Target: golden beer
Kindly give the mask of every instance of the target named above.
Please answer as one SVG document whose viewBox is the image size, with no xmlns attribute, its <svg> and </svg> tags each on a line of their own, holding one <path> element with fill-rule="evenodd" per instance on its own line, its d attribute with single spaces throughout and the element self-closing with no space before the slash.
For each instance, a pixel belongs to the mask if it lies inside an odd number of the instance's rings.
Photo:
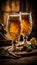
<svg viewBox="0 0 37 65">
<path fill-rule="evenodd" d="M 31 33 L 32 27 L 32 22 L 30 16 L 31 18 L 31 13 L 21 13 L 21 19 L 22 17 L 21 24 L 21 35 L 26 36 L 27 36 Z"/>
<path fill-rule="evenodd" d="M 16 15 L 9 15 L 9 17 L 7 25 L 7 31 L 11 40 L 15 40 L 19 38 L 18 37 L 20 36 L 20 30 L 21 28 L 20 23 L 20 19 L 19 15 L 15 14 Z"/>
</svg>

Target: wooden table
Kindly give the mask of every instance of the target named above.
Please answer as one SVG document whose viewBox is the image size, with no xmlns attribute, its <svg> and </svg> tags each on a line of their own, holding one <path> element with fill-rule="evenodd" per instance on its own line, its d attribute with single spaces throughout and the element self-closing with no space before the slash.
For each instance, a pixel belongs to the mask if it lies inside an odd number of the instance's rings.
<svg viewBox="0 0 37 65">
<path fill-rule="evenodd" d="M 24 56 L 20 57 L 22 58 L 16 59 L 17 58 L 13 59 L 12 57 L 8 56 L 4 57 L 6 56 L 4 56 L 1 57 L 0 55 L 0 65 L 6 65 L 4 64 L 9 65 L 31 65 L 29 64 L 33 65 L 31 64 L 37 65 L 37 48 L 36 50 L 35 48 L 36 54 L 32 55 L 33 54 Z M 12 46 L 3 46 L 5 47 L 0 47 L 1 50 L 1 48 L 6 50 L 7 49 Z M 22 53 L 26 54 L 26 52 L 21 53 L 24 54 Z M 5 51 L 2 52 L 3 54 L 4 52 Z M 7 51 L 6 52 L 7 54 Z M 16 52 L 15 51 L 15 53 L 16 53 Z M 20 52 L 19 51 L 19 53 L 20 53 Z M 0 54 L 1 56 L 1 53 Z M 6 55 L 6 54 L 5 53 L 5 55 Z"/>
</svg>

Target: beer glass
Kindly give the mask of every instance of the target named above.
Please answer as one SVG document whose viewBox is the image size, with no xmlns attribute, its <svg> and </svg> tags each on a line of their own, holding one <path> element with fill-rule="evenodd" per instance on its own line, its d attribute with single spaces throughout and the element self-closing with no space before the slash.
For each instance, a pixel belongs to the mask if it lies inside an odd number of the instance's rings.
<svg viewBox="0 0 37 65">
<path fill-rule="evenodd" d="M 8 35 L 10 39 L 11 41 L 12 39 L 12 47 L 7 50 L 12 51 L 13 51 L 17 49 L 16 46 L 17 42 L 18 43 L 20 35 L 21 27 L 21 25 L 20 14 L 11 14 L 13 13 L 9 14 L 7 22 L 7 26 L 6 27 Z"/>
<path fill-rule="evenodd" d="M 30 34 L 32 30 L 32 19 L 31 12 L 29 13 L 21 13 L 21 35 L 23 36 L 23 40 L 26 41 L 27 41 L 28 37 Z"/>
</svg>

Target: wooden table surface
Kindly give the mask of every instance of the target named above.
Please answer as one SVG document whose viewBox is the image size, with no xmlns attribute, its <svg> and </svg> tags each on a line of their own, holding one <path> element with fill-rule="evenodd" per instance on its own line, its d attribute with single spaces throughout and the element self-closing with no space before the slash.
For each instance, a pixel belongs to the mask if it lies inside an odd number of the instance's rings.
<svg viewBox="0 0 37 65">
<path fill-rule="evenodd" d="M 7 57 L 3 56 L 1 57 L 0 55 L 0 65 L 33 65 L 31 64 L 37 65 L 37 54 L 33 54 L 35 55 L 23 56 L 21 58 L 17 59 L 16 58 L 14 59 L 10 57 Z M 10 46 L 6 46 L 4 47 L 0 47 L 0 50 L 2 48 L 6 50 L 8 47 L 12 47 Z M 2 52 L 3 54 L 4 52 L 5 51 Z M 1 51 L 0 54 L 1 55 Z M 37 53 L 37 50 L 36 51 Z"/>
<path fill-rule="evenodd" d="M 4 64 L 9 65 L 28 65 L 26 64 L 31 65 L 29 64 L 33 65 L 31 64 L 37 65 L 37 55 L 35 56 L 24 57 L 17 59 L 5 58 L 6 59 L 2 58 L 4 59 L 0 59 L 0 65 L 6 65 Z"/>
</svg>

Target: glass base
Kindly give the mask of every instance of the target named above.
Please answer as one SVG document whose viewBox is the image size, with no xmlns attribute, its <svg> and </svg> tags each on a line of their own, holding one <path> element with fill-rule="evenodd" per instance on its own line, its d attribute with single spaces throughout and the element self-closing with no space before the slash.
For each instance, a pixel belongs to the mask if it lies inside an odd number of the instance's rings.
<svg viewBox="0 0 37 65">
<path fill-rule="evenodd" d="M 13 57 L 18 58 L 22 57 L 20 55 L 16 55 L 14 52 L 16 51 L 14 44 L 9 48 L 8 49 L 9 56 L 10 55 Z"/>
</svg>

